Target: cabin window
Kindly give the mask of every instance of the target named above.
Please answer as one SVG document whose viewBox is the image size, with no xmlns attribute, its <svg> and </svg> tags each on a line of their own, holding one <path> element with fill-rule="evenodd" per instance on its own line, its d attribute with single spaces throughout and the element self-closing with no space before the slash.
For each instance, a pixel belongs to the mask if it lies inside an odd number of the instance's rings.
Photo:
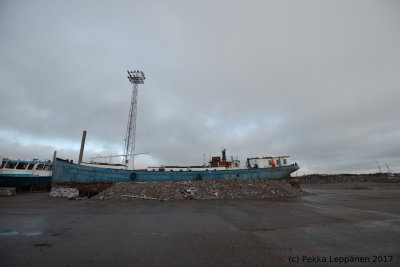
<svg viewBox="0 0 400 267">
<path fill-rule="evenodd" d="M 271 165 L 272 165 L 272 160 L 268 160 L 268 164 Z"/>
<path fill-rule="evenodd" d="M 46 164 L 44 167 L 44 170 L 47 171 L 49 170 L 50 165 Z"/>
<path fill-rule="evenodd" d="M 30 170 L 32 170 L 34 168 L 34 164 L 33 163 L 29 163 L 29 165 L 27 169 Z"/>
<path fill-rule="evenodd" d="M 52 171 L 52 167 L 54 166 L 50 165 L 49 166 L 48 171 Z"/>
<path fill-rule="evenodd" d="M 19 170 L 23 169 L 27 169 L 26 168 L 28 164 L 28 163 L 19 162 L 16 167 L 16 169 L 21 169 Z"/>
<path fill-rule="evenodd" d="M 6 166 L 4 167 L 10 169 L 14 169 L 16 167 L 17 163 L 15 162 L 7 162 Z"/>
<path fill-rule="evenodd" d="M 4 168 L 7 162 L 3 161 L 1 167 L 2 168 Z"/>
<path fill-rule="evenodd" d="M 38 164 L 36 168 L 36 170 L 42 170 L 44 166 L 44 164 Z"/>
<path fill-rule="evenodd" d="M 287 160 L 285 159 L 283 159 L 283 164 L 287 165 L 285 164 L 287 164 Z"/>
</svg>

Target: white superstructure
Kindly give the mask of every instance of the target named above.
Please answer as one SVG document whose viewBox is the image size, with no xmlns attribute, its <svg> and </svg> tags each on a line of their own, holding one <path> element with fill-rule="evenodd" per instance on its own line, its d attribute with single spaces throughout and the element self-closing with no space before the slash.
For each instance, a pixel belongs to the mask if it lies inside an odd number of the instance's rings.
<svg viewBox="0 0 400 267">
<path fill-rule="evenodd" d="M 35 159 L 33 160 L 25 160 L 11 159 L 4 157 L 0 157 L 1 166 L 0 167 L 0 176 L 4 176 L 27 177 L 47 177 L 52 175 L 52 162 L 48 161 L 40 161 Z"/>
<path fill-rule="evenodd" d="M 289 166 L 290 164 L 290 156 L 280 156 L 278 157 L 262 157 L 248 158 L 247 161 L 247 167 L 250 168 L 269 168 L 283 166 Z"/>
</svg>

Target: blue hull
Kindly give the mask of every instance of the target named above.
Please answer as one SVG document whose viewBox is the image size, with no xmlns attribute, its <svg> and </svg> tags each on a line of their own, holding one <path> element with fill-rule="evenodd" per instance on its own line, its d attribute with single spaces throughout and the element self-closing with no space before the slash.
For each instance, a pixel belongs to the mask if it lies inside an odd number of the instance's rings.
<svg viewBox="0 0 400 267">
<path fill-rule="evenodd" d="M 14 175 L 16 176 L 0 176 L 0 187 L 23 187 L 35 185 L 50 185 L 52 177 L 50 176 L 18 176 Z"/>
<path fill-rule="evenodd" d="M 105 182 L 151 182 L 174 181 L 180 181 L 204 179 L 279 179 L 289 177 L 291 173 L 299 169 L 299 167 L 296 163 L 288 166 L 283 166 L 271 168 L 246 169 L 228 170 L 193 171 L 178 171 L 172 172 L 123 170 L 110 169 L 79 165 L 58 160 L 53 163 L 53 178 L 52 182 L 57 183 L 82 183 Z"/>
</svg>

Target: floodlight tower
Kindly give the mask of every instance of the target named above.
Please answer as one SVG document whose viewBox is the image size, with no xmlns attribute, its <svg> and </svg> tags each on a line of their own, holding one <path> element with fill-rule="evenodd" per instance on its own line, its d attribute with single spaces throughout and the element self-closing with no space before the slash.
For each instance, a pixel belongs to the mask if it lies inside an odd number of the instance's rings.
<svg viewBox="0 0 400 267">
<path fill-rule="evenodd" d="M 145 77 L 143 71 L 127 71 L 128 75 L 127 77 L 133 86 L 131 101 L 128 119 L 127 129 L 125 141 L 124 153 L 125 163 L 129 162 L 128 161 L 128 154 L 132 160 L 134 155 L 135 147 L 136 122 L 137 112 L 137 106 L 138 88 L 138 84 L 144 84 Z"/>
</svg>

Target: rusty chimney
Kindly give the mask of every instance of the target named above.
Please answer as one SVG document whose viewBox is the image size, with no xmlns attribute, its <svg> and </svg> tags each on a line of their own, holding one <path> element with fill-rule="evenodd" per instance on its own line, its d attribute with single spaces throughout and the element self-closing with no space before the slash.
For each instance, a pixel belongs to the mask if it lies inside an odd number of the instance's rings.
<svg viewBox="0 0 400 267">
<path fill-rule="evenodd" d="M 223 149 L 222 152 L 222 162 L 226 162 L 226 149 Z"/>
</svg>

